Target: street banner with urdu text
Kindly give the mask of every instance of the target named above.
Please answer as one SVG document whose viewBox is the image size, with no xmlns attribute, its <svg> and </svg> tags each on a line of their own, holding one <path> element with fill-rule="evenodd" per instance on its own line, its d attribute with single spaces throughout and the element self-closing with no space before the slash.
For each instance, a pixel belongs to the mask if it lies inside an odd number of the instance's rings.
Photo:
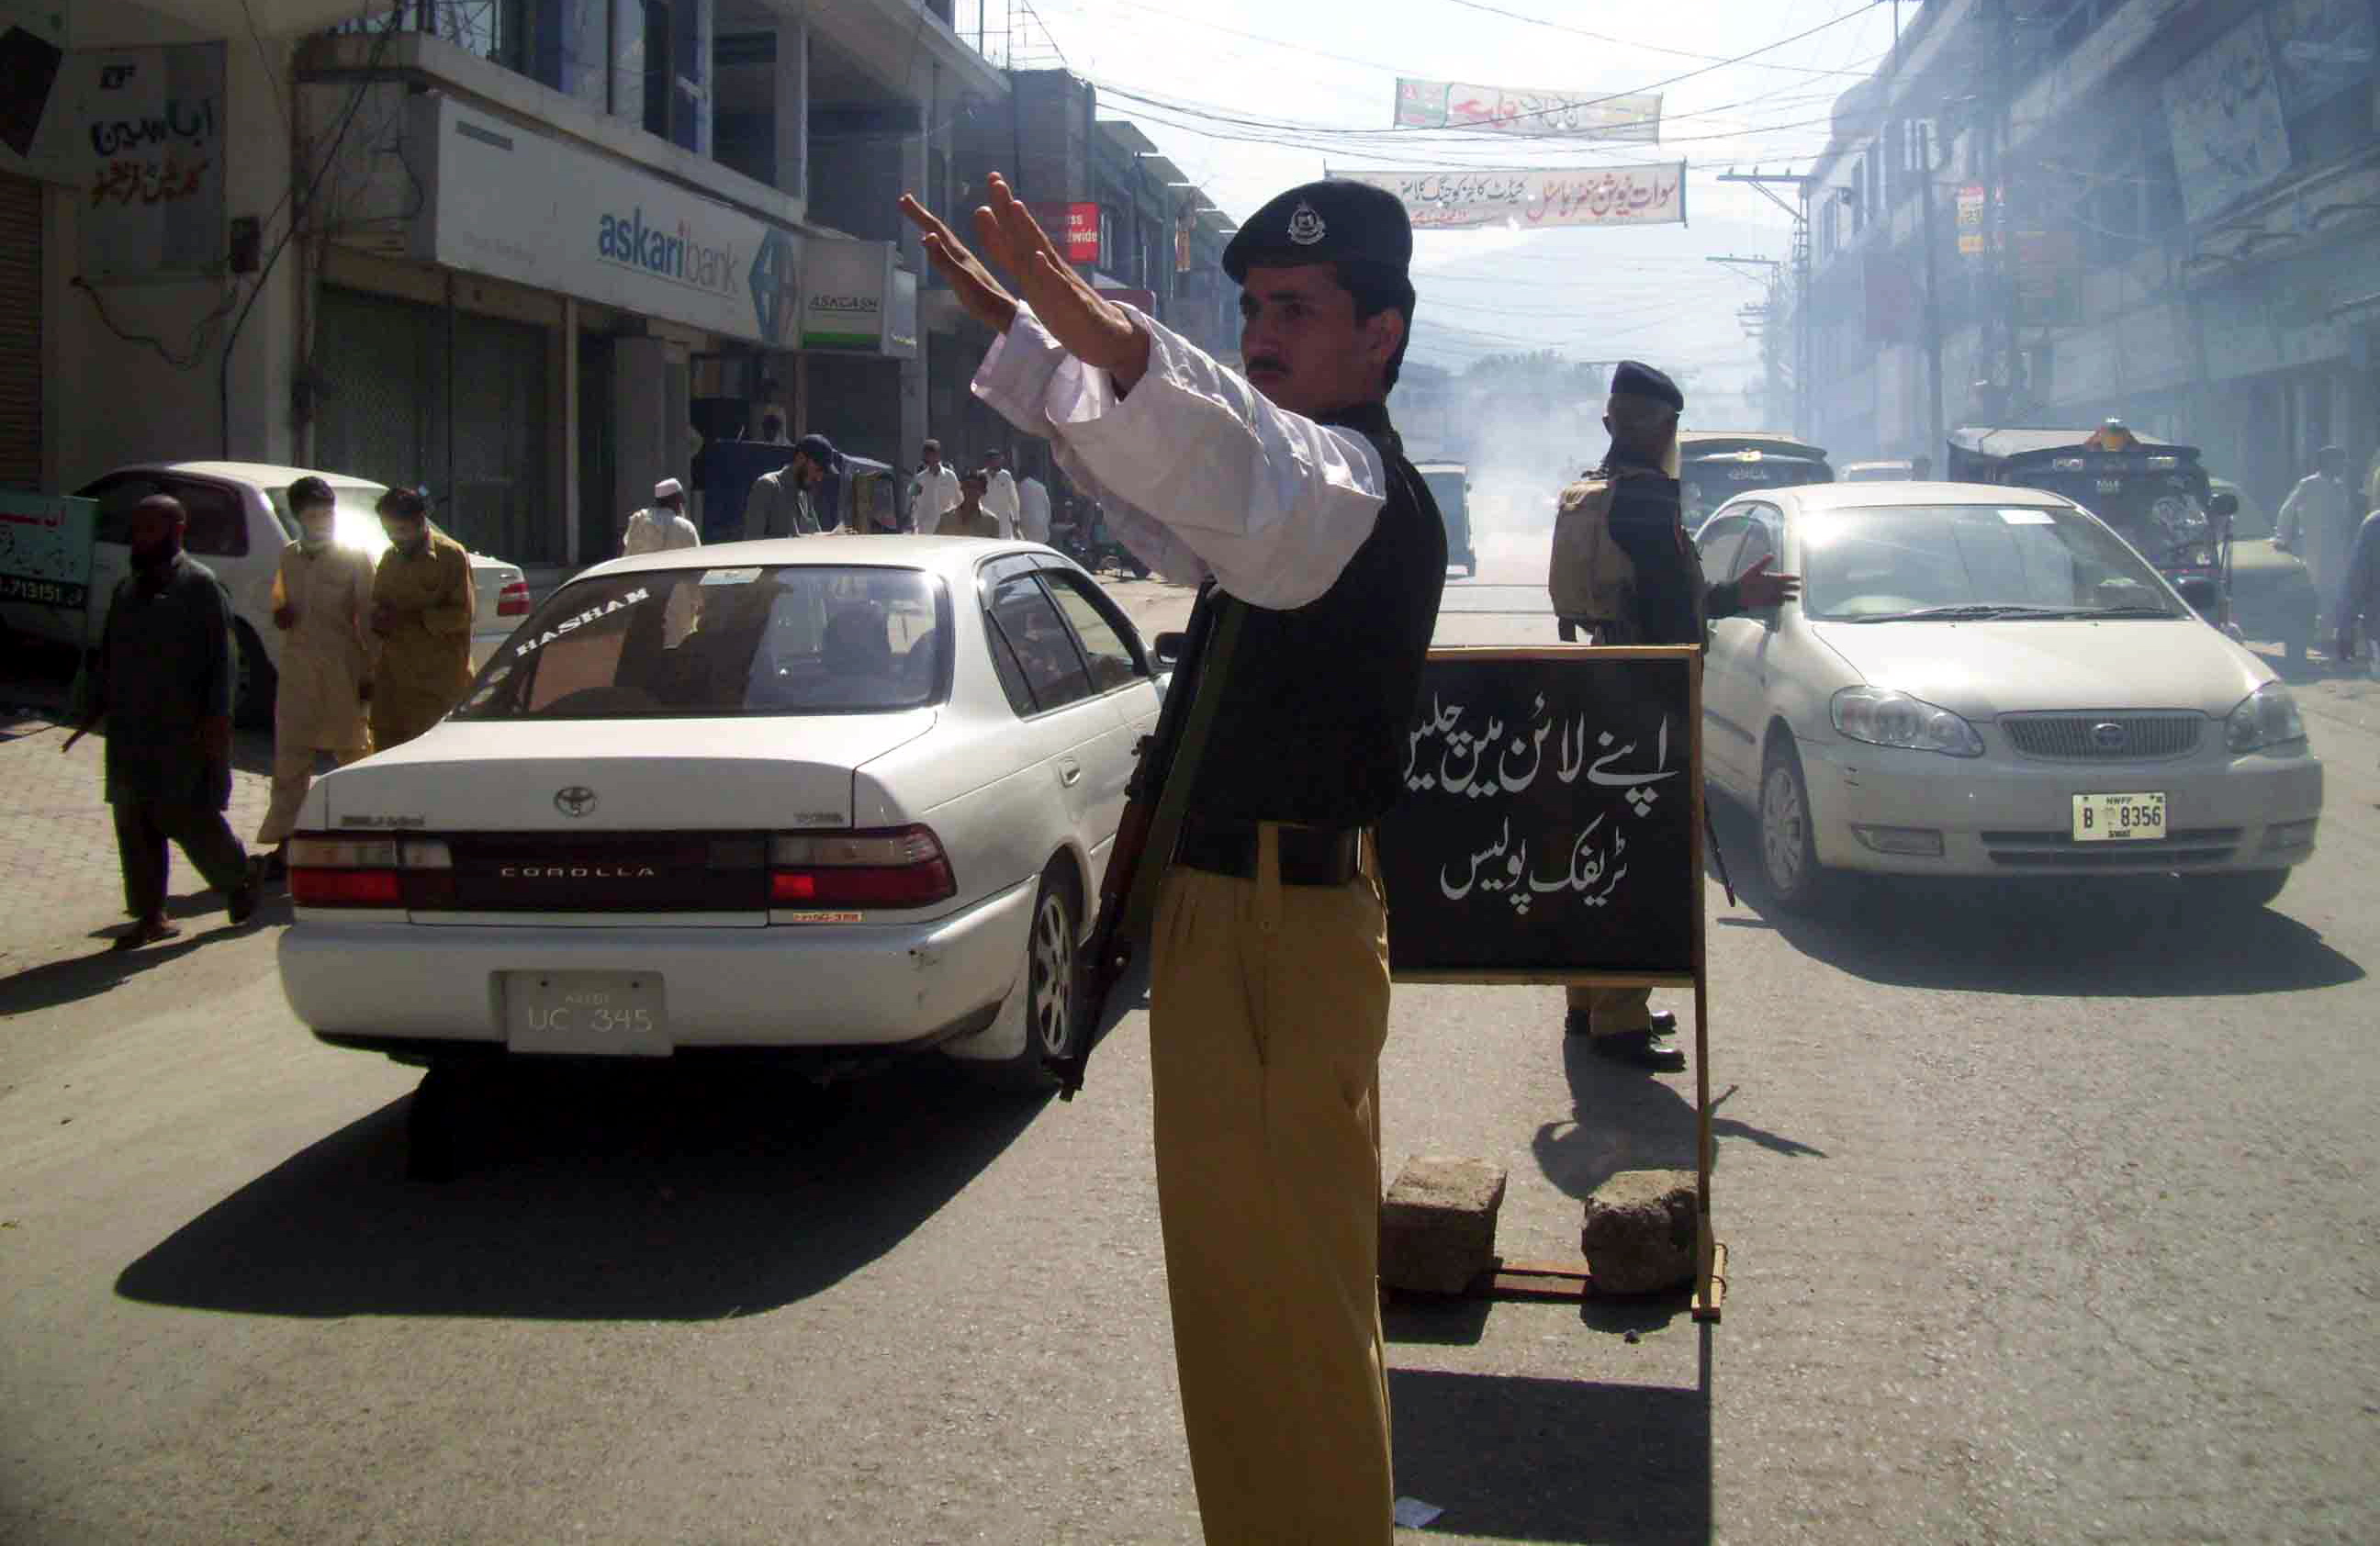
<svg viewBox="0 0 2380 1546">
<path fill-rule="evenodd" d="M 1499 88 L 1453 82 L 1399 78 L 1397 87 L 1394 123 L 1396 127 L 1467 128 L 1526 137 L 1581 138 L 1658 142 L 1661 95 Z"/>
<path fill-rule="evenodd" d="M 1588 226 L 1686 223 L 1684 163 L 1583 169 L 1464 172 L 1336 170 L 1330 175 L 1385 189 L 1400 198 L 1415 229 L 1459 229 L 1500 225 L 1523 227 Z"/>
</svg>

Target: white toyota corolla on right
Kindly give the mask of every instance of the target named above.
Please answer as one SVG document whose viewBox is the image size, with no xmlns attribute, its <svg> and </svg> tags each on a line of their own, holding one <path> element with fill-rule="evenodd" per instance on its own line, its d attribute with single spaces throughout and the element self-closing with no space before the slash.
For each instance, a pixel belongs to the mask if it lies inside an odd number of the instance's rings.
<svg viewBox="0 0 2380 1546">
<path fill-rule="evenodd" d="M 2088 512 L 2051 493 L 2018 488 L 1910 482 L 1824 484 L 1759 491 L 1727 502 L 1695 534 L 1706 578 L 1732 578 L 1764 557 L 1804 580 L 1801 600 L 1713 623 L 1704 686 L 1706 779 L 1756 812 L 1767 888 L 1780 905 L 1801 908 L 1819 900 L 1839 870 L 1947 876 L 2172 876 L 2207 901 L 2254 908 L 2272 900 L 2314 847 L 2324 778 L 2289 692 L 2258 658 L 2205 623 L 2137 552 Z"/>
</svg>

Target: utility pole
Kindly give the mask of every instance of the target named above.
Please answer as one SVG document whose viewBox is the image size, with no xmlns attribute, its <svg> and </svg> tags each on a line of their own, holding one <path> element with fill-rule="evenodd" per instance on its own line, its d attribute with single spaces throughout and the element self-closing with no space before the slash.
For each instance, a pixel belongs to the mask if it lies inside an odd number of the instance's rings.
<svg viewBox="0 0 2380 1546">
<path fill-rule="evenodd" d="M 1746 336 L 1760 344 L 1764 375 L 1762 390 L 1764 422 L 1778 418 L 1778 405 L 1787 398 L 1788 387 L 1780 357 L 1781 345 L 1773 326 L 1782 303 L 1782 263 L 1774 259 L 1729 255 L 1707 257 L 1707 261 L 1741 270 L 1766 270 L 1763 301 L 1739 308 L 1738 316 Z"/>
<path fill-rule="evenodd" d="M 1987 187 L 1987 238 L 1993 246 L 1987 258 L 1995 274 L 1996 297 L 2005 333 L 2005 353 L 1998 373 L 2004 383 L 2003 397 L 2011 418 L 2024 417 L 2017 412 L 2022 378 L 2018 301 L 2010 203 L 2013 161 L 2011 60 L 2016 43 L 2016 20 L 2012 0 L 1994 0 L 1995 102 L 1993 115 L 1993 146 Z"/>
<path fill-rule="evenodd" d="M 1928 369 L 1929 436 L 1925 453 L 1930 457 L 1942 455 L 1946 438 L 1942 375 L 1942 346 L 1937 268 L 1937 236 L 1935 215 L 1935 171 L 1930 122 L 1921 120 L 1918 126 L 1919 142 L 1921 210 L 1920 243 L 1924 256 L 1925 345 Z"/>
<path fill-rule="evenodd" d="M 1810 252 L 1807 199 L 1809 176 L 1787 173 L 1765 174 L 1756 168 L 1753 174 L 1725 173 L 1718 180 L 1751 185 L 1794 221 L 1791 260 L 1794 289 L 1793 429 L 1797 436 L 1806 439 L 1810 433 L 1811 332 L 1809 320 Z M 1771 183 L 1791 186 L 1800 197 L 1799 208 L 1772 191 Z"/>
</svg>

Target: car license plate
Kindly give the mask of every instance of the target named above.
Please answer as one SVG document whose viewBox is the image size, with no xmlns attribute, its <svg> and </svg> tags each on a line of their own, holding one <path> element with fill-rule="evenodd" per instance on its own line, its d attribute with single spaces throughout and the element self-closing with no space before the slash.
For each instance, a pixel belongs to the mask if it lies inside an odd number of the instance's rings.
<svg viewBox="0 0 2380 1546">
<path fill-rule="evenodd" d="M 671 1055 L 662 977 L 658 972 L 517 972 L 505 973 L 504 994 L 508 1048 L 516 1053 L 663 1057 Z"/>
<path fill-rule="evenodd" d="M 2155 841 L 2167 838 L 2167 805 L 2165 792 L 2153 792 L 2076 794 L 2072 800 L 2072 839 L 2077 842 L 2107 841 Z"/>
</svg>

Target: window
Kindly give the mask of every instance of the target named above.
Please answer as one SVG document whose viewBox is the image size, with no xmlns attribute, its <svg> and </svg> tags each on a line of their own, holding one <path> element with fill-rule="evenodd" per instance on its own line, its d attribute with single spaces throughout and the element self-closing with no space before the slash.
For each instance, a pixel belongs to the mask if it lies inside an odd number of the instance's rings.
<svg viewBox="0 0 2380 1546">
<path fill-rule="evenodd" d="M 105 478 L 85 487 L 79 496 L 95 499 L 98 502 L 94 529 L 95 541 L 115 544 L 129 544 L 131 513 L 140 501 L 150 495 L 164 491 L 163 481 L 146 474 L 125 474 Z"/>
<path fill-rule="evenodd" d="M 1087 659 L 1095 691 L 1103 693 L 1131 684 L 1148 675 L 1139 652 L 1110 616 L 1081 576 L 1066 571 L 1046 570 L 1040 575 L 1057 605 L 1073 626 L 1076 639 Z"/>
<path fill-rule="evenodd" d="M 1020 704 L 1012 689 L 1011 702 L 1020 715 L 1047 712 L 1094 694 L 1091 675 L 1067 628 L 1065 621 L 1036 578 L 1024 574 L 993 583 L 988 605 L 988 620 L 998 643 L 1009 648 L 1029 702 Z"/>
<path fill-rule="evenodd" d="M 1718 577 L 1718 583 L 1730 581 L 1740 576 L 1763 558 L 1774 560 L 1779 552 L 1772 523 L 1775 513 L 1767 507 L 1758 507 L 1742 547 L 1730 562 L 1730 573 Z"/>
<path fill-rule="evenodd" d="M 186 550 L 200 557 L 237 557 L 248 554 L 249 546 L 245 502 L 239 493 L 223 486 L 175 480 L 165 490 L 181 501 L 188 517 L 185 541 Z"/>
<path fill-rule="evenodd" d="M 931 576 L 907 569 L 791 565 L 686 569 L 616 575 L 568 585 L 548 599 L 486 664 L 458 716 L 463 719 L 710 717 L 892 712 L 934 703 L 948 687 L 947 604 Z"/>
<path fill-rule="evenodd" d="M 1748 514 L 1732 513 L 1714 519 L 1702 527 L 1695 543 L 1701 560 L 1706 584 L 1718 584 L 1734 577 L 1735 570 L 1730 567 L 1741 538 L 1751 523 Z"/>
</svg>

